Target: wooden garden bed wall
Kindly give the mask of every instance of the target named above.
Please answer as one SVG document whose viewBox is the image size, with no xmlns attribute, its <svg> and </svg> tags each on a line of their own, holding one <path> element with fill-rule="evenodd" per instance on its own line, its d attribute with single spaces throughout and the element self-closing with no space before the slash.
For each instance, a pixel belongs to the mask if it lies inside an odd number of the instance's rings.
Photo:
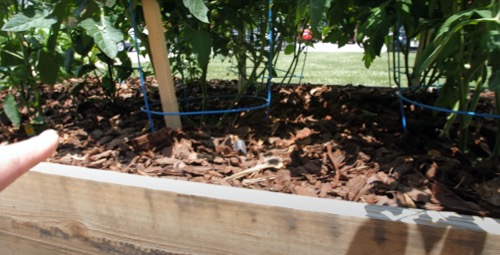
<svg viewBox="0 0 500 255">
<path fill-rule="evenodd" d="M 452 213 L 444 213 L 367 205 L 357 203 L 211 185 L 132 175 L 53 164 L 43 163 L 30 172 L 0 194 L 0 254 L 199 254 L 468 254 L 497 254 L 500 249 L 500 221 L 496 219 L 465 216 Z"/>
</svg>

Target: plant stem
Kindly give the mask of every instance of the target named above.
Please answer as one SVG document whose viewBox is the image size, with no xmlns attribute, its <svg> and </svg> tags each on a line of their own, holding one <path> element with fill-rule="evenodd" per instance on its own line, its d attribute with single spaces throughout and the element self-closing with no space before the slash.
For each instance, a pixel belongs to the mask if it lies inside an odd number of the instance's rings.
<svg viewBox="0 0 500 255">
<path fill-rule="evenodd" d="M 460 35 L 460 43 L 459 52 L 456 57 L 456 61 L 458 65 L 458 83 L 459 111 L 465 111 L 467 107 L 468 85 L 468 81 L 466 71 L 464 67 L 464 48 L 465 40 L 464 38 L 465 36 L 463 32 Z M 459 115 L 460 128 L 459 129 L 459 149 L 465 154 L 467 149 L 468 131 L 468 127 L 466 124 L 466 117 L 463 115 Z"/>
<path fill-rule="evenodd" d="M 27 90 L 28 94 L 32 89 L 35 95 L 35 99 L 32 103 L 29 94 L 26 99 L 27 99 L 26 105 L 28 112 L 28 116 L 32 116 L 31 106 L 31 102 L 35 108 L 35 113 L 41 113 L 41 106 L 39 101 L 40 95 L 39 87 L 33 76 L 33 71 L 32 67 L 33 63 L 30 62 L 31 59 L 29 45 L 27 47 L 22 43 L 25 41 L 22 33 L 18 32 L 16 35 L 22 49 L 24 65 L 27 70 L 26 71 L 27 76 L 25 80 L 27 85 L 27 89 L 24 85 L 21 90 Z"/>
<path fill-rule="evenodd" d="M 500 119 L 496 119 L 496 136 L 494 148 L 492 152 L 491 158 L 497 157 L 500 156 Z M 500 114 L 500 92 L 495 92 L 495 99 L 496 113 L 497 115 Z"/>
</svg>

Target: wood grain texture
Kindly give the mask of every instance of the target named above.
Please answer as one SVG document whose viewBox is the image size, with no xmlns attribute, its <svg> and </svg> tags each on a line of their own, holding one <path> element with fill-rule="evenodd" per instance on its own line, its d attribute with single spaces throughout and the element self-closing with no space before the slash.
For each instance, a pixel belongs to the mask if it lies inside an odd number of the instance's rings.
<svg viewBox="0 0 500 255">
<path fill-rule="evenodd" d="M 163 112 L 179 112 L 178 102 L 175 92 L 175 88 L 172 75 L 164 33 L 164 28 L 159 5 L 157 0 L 143 0 L 142 3 L 145 20 L 148 33 L 149 44 L 152 52 L 152 60 L 156 78 L 158 82 L 159 93 L 160 95 Z M 175 115 L 173 116 L 164 116 L 165 121 L 167 126 L 175 130 L 182 127 L 180 116 Z"/>
<path fill-rule="evenodd" d="M 500 221 L 496 219 L 466 216 L 453 213 L 387 207 L 300 196 L 156 178 L 53 164 L 42 163 L 0 194 L 0 254 L 357 254 L 497 254 L 500 249 Z"/>
</svg>

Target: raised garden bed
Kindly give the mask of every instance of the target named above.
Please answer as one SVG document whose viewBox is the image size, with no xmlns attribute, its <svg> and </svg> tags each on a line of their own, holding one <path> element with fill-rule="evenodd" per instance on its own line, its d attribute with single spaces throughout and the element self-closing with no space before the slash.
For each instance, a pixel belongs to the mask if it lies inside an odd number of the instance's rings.
<svg viewBox="0 0 500 255">
<path fill-rule="evenodd" d="M 399 104 L 394 89 L 346 86 L 308 86 L 278 87 L 273 90 L 273 101 L 267 118 L 265 109 L 232 115 L 220 126 L 214 126 L 220 116 L 207 116 L 202 125 L 199 118 L 192 122 L 185 119 L 183 131 L 162 128 L 162 117 L 155 118 L 156 132 L 149 132 L 146 114 L 140 111 L 142 100 L 138 85 L 131 80 L 119 88 L 119 96 L 114 104 L 108 103 L 99 88 L 90 86 L 79 96 L 73 96 L 65 85 L 57 85 L 53 91 L 45 93 L 44 108 L 48 117 L 46 125 L 59 131 L 61 137 L 58 153 L 51 158 L 50 162 L 117 171 L 127 173 L 224 185 L 375 204 L 425 209 L 454 211 L 465 214 L 500 218 L 500 194 L 495 191 L 500 183 L 498 177 L 500 173 L 498 158 L 486 159 L 493 145 L 496 126 L 493 120 L 482 119 L 473 125 L 468 155 L 457 150 L 454 132 L 451 139 L 439 138 L 439 131 L 444 124 L 444 116 L 407 104 L 405 108 L 408 122 L 408 133 L 403 133 L 399 117 Z M 210 94 L 234 93 L 235 83 L 228 81 L 211 81 Z M 1 126 L 0 140 L 13 142 L 26 138 L 22 130 L 15 131 L 6 126 Z M 420 102 L 431 104 L 435 99 L 435 92 L 407 95 Z M 236 136 L 245 142 L 247 153 L 236 152 L 232 145 Z M 493 108 L 486 93 L 478 108 L 486 113 Z M 211 108 L 225 107 L 223 100 L 214 100 Z M 192 85 L 188 94 L 197 96 L 197 86 Z M 249 169 L 257 170 L 242 176 L 241 171 Z M 197 105 L 190 105 L 190 109 L 196 109 Z"/>
<path fill-rule="evenodd" d="M 484 120 L 472 136 L 469 157 L 457 151 L 453 140 L 437 138 L 444 116 L 433 116 L 432 112 L 409 105 L 405 107 L 409 123 L 409 133 L 402 133 L 398 113 L 398 102 L 393 89 L 345 86 L 300 86 L 275 88 L 268 119 L 264 110 L 253 111 L 230 117 L 233 122 L 218 127 L 213 126 L 214 118 L 208 116 L 203 126 L 186 121 L 182 131 L 161 128 L 162 118 L 155 119 L 159 131 L 149 134 L 147 120 L 140 110 L 142 103 L 138 85 L 132 80 L 120 87 L 118 100 L 113 104 L 108 104 L 99 89 L 90 87 L 75 97 L 61 84 L 45 94 L 44 108 L 48 117 L 47 125 L 59 130 L 61 138 L 58 153 L 48 161 L 59 164 L 44 164 L 1 193 L 1 253 L 50 254 L 56 253 L 162 254 L 166 252 L 186 254 L 262 254 L 277 253 L 294 254 L 323 253 L 428 254 L 493 253 L 498 250 L 499 208 L 495 186 L 498 174 L 498 159 L 473 162 L 475 156 L 487 157 L 495 127 L 492 120 Z M 2 126 L 1 140 L 13 142 L 26 138 L 22 132 Z M 226 81 L 212 81 L 210 93 L 230 92 L 235 83 Z M 232 136 L 237 136 L 246 142 L 247 153 L 235 152 L 231 145 Z M 421 102 L 432 103 L 436 94 L 426 92 L 413 97 Z M 492 106 L 486 93 L 479 109 L 486 111 Z M 257 170 L 250 174 L 240 174 L 247 169 Z M 189 94 L 196 95 L 196 86 L 192 86 Z M 102 169 L 91 170 L 67 165 Z"/>
<path fill-rule="evenodd" d="M 499 129 L 490 118 L 475 122 L 470 130 L 458 132 L 471 132 L 469 144 L 461 143 L 462 151 L 456 148 L 456 128 L 446 140 L 439 136 L 445 117 L 411 105 L 403 107 L 408 113 L 409 132 L 404 134 L 399 126 L 399 105 L 393 89 L 301 86 L 274 89 L 269 115 L 261 111 L 245 112 L 216 126 L 212 118 L 184 119 L 188 124 L 181 130 L 180 118 L 169 116 L 164 118 L 174 130 L 166 128 L 147 134 L 147 124 L 140 115 L 140 91 L 135 83 L 121 84 L 118 93 L 111 104 L 96 88 L 70 91 L 71 82 L 55 86 L 54 91 L 44 91 L 41 109 L 47 118 L 44 127 L 56 128 L 61 134 L 61 145 L 57 154 L 48 161 L 70 165 L 43 163 L 0 194 L 0 253 L 49 254 L 59 253 L 82 254 L 255 254 L 347 254 L 494 254 L 499 250 L 500 180 L 499 159 L 491 149 L 494 133 Z M 163 111 L 177 111 L 176 92 L 170 75 L 160 10 L 156 1 L 142 1 L 149 33 L 151 48 L 155 49 L 154 61 L 160 86 L 153 86 L 159 93 Z M 7 116 L 1 116 L 0 139 L 12 142 L 25 138 L 22 133 L 3 124 Z M 436 92 L 422 91 L 412 95 L 420 102 L 431 104 L 436 101 Z M 491 93 L 482 94 L 478 110 L 492 112 Z M 209 87 L 219 95 L 230 90 L 228 84 L 216 82 Z M 227 102 L 215 100 L 208 107 L 227 107 Z M 189 96 L 197 95 L 197 86 L 190 84 Z M 247 149 L 239 151 L 233 144 L 245 142 Z M 92 170 L 73 165 L 102 169 Z M 24 108 L 23 117 L 28 118 Z"/>
<path fill-rule="evenodd" d="M 43 163 L 2 192 L 0 199 L 0 254 L 369 254 L 496 254 L 500 248 L 500 221 L 492 218 L 462 215 L 450 212 L 441 212 L 373 205 L 279 193 L 141 176 L 48 163 Z"/>
</svg>

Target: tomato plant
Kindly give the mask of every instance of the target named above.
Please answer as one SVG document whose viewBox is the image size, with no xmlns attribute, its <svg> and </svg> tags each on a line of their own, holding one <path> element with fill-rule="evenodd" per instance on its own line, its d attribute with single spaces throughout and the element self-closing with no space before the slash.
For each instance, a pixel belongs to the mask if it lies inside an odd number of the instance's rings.
<svg viewBox="0 0 500 255">
<path fill-rule="evenodd" d="M 379 0 L 363 1 L 352 0 L 348 1 L 332 1 L 330 6 L 326 6 L 326 24 L 323 31 L 325 41 L 338 42 L 341 47 L 354 35 L 358 44 L 362 44 L 364 48 L 364 60 L 367 68 L 379 54 L 387 39 L 387 33 L 392 30 L 394 34 L 401 29 L 406 32 L 407 40 L 419 38 L 420 42 L 414 64 L 409 63 L 410 44 L 406 44 L 401 50 L 404 56 L 403 70 L 410 86 L 431 86 L 441 77 L 446 78 L 435 105 L 455 111 L 449 115 L 443 135 L 447 137 L 453 124 L 459 122 L 460 148 L 465 153 L 472 116 L 458 113 L 475 112 L 481 91 L 488 85 L 489 90 L 496 92 L 497 114 L 500 114 L 499 95 L 499 53 L 500 9 L 498 1 L 487 0 L 471 1 L 421 0 L 414 1 L 404 0 Z M 497 135 L 493 156 L 500 156 L 500 130 Z"/>
<path fill-rule="evenodd" d="M 9 92 L 3 103 L 3 109 L 14 126 L 19 126 L 25 117 L 29 123 L 43 124 L 41 97 L 42 86 L 54 84 L 58 78 L 63 60 L 64 51 L 58 43 L 64 19 L 68 14 L 66 6 L 70 1 L 42 1 L 36 0 L 28 2 L 13 0 L 11 1 L 1 1 L 0 6 L 4 11 L 0 12 L 0 24 L 2 28 L 2 36 L 0 40 L 0 73 L 3 79 L 1 89 Z M 26 110 L 22 116 L 19 111 L 21 106 Z"/>
<path fill-rule="evenodd" d="M 438 98 L 437 105 L 461 112 L 475 112 L 481 92 L 487 87 L 490 91 L 495 92 L 497 114 L 500 114 L 500 63 L 497 59 L 500 55 L 500 3 L 493 1 L 476 1 L 453 5 L 451 11 L 452 15 L 448 16 L 433 33 L 430 42 L 421 55 L 416 60 L 415 68 L 417 75 L 428 69 L 437 69 L 446 79 Z M 458 121 L 460 128 L 460 150 L 467 151 L 467 139 L 469 132 L 469 127 L 472 121 L 472 115 L 450 113 L 443 134 L 447 136 L 454 122 Z M 497 136 L 492 156 L 500 156 L 500 131 L 497 131 Z M 500 122 L 497 120 L 497 127 Z"/>
</svg>

